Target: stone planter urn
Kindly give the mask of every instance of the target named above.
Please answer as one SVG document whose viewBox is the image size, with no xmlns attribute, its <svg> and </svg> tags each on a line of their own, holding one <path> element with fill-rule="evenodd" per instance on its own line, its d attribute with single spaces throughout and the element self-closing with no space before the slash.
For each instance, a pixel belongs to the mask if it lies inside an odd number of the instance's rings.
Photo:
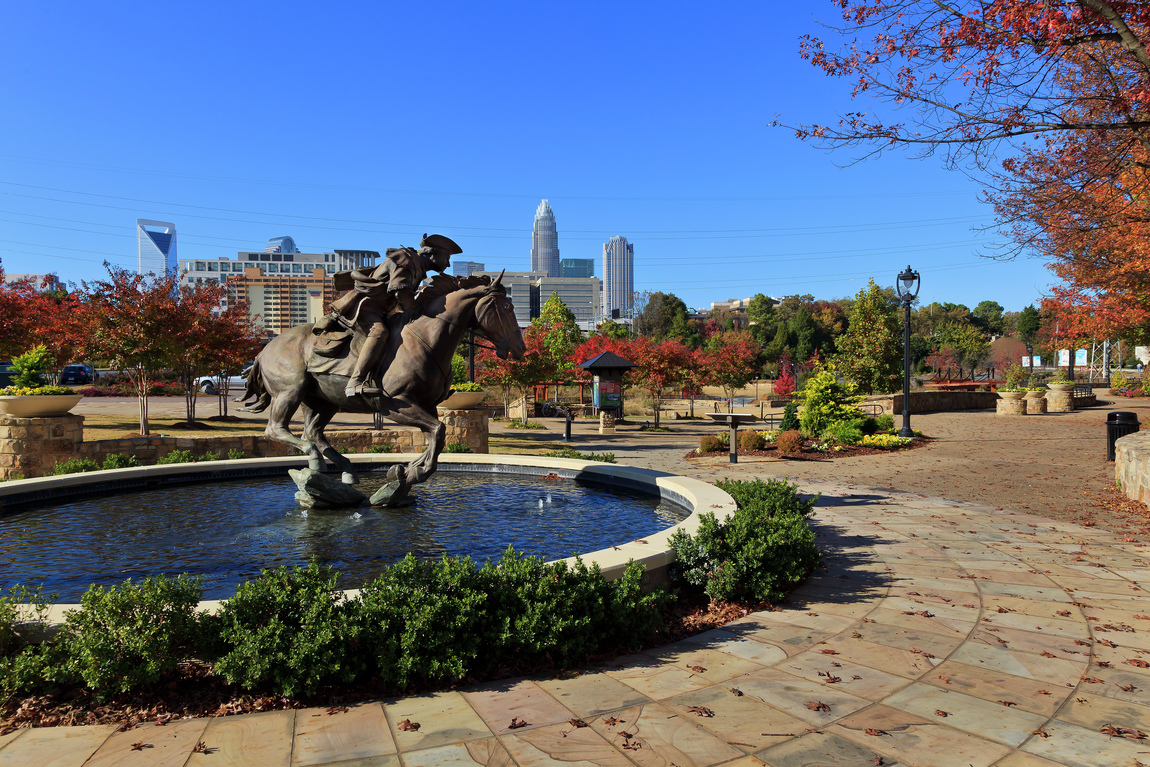
<svg viewBox="0 0 1150 767">
<path fill-rule="evenodd" d="M 1035 400 L 1044 398 L 1046 394 L 1046 390 L 1041 390 L 1035 391 L 1031 390 L 1025 392 L 1025 399 L 1030 400 Z"/>
<path fill-rule="evenodd" d="M 82 399 L 82 394 L 64 394 L 62 395 L 0 395 L 0 414 L 24 418 L 64 415 Z"/>
<path fill-rule="evenodd" d="M 1067 382 L 1065 383 L 1051 383 L 1047 384 L 1047 388 L 1052 391 L 1059 392 L 1072 392 L 1075 385 L 1073 382 Z"/>
<path fill-rule="evenodd" d="M 462 410 L 473 409 L 483 401 L 486 395 L 485 391 L 459 391 L 451 393 L 449 397 L 438 405 L 438 408 L 449 410 Z"/>
<path fill-rule="evenodd" d="M 1028 393 L 1021 391 L 1000 391 L 996 392 L 1001 399 L 1011 401 L 1021 400 Z"/>
</svg>

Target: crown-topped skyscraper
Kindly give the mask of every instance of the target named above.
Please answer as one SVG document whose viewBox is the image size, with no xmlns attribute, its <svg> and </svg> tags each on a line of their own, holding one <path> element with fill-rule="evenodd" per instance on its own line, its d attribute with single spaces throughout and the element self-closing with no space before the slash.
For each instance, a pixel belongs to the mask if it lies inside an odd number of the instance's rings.
<svg viewBox="0 0 1150 767">
<path fill-rule="evenodd" d="M 547 200 L 543 199 L 537 209 L 534 220 L 531 256 L 531 271 L 544 273 L 550 277 L 560 277 L 560 263 L 557 232 L 554 214 Z"/>
</svg>

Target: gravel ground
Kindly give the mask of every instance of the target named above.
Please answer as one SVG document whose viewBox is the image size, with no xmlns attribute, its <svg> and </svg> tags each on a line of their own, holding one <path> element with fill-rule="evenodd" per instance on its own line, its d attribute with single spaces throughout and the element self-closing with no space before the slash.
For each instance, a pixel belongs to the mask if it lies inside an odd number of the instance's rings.
<svg viewBox="0 0 1150 767">
<path fill-rule="evenodd" d="M 687 460 L 684 456 L 698 445 L 699 437 L 718 430 L 711 422 L 663 420 L 670 432 L 645 431 L 634 425 L 620 426 L 615 436 L 598 435 L 597 422 L 586 419 L 574 422 L 572 447 L 583 452 L 615 452 L 618 462 L 711 479 L 727 476 L 770 476 L 851 482 L 863 486 L 887 487 L 1036 513 L 1048 517 L 1091 524 L 1143 540 L 1150 540 L 1150 520 L 1144 505 L 1128 501 L 1115 487 L 1113 465 L 1106 461 L 1106 414 L 1112 410 L 1133 411 L 1143 420 L 1150 418 L 1150 400 L 1113 398 L 1097 390 L 1103 401 L 1096 407 L 1067 414 L 999 418 L 992 410 L 912 415 L 912 425 L 932 438 L 930 445 L 910 451 L 814 461 L 790 461 L 774 458 L 749 458 L 732 467 L 726 457 Z M 83 415 L 135 415 L 137 402 L 129 398 L 92 398 L 83 400 L 72 412 Z M 540 419 L 548 430 L 506 430 L 501 422 L 492 422 L 492 433 L 562 445 L 562 419 Z M 152 416 L 183 415 L 183 399 L 157 398 L 150 401 Z M 369 425 L 371 416 L 345 413 L 332 422 L 334 428 Z M 200 418 L 216 413 L 215 398 L 203 398 L 198 409 Z M 240 413 L 256 430 L 263 430 L 263 417 Z"/>
</svg>

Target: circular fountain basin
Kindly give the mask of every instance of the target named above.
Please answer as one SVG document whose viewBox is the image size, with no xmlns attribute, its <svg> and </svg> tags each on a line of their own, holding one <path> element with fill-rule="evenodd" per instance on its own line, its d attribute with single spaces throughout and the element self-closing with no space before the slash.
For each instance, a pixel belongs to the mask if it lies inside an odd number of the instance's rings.
<svg viewBox="0 0 1150 767">
<path fill-rule="evenodd" d="M 440 458 L 439 474 L 413 492 L 426 498 L 426 509 L 353 509 L 303 513 L 293 502 L 274 501 L 261 512 L 264 522 L 243 527 L 244 507 L 228 508 L 197 535 L 169 513 L 172 507 L 151 503 L 135 512 L 171 520 L 165 535 L 175 542 L 169 561 L 132 562 L 133 536 L 122 526 L 108 525 L 98 531 L 106 544 L 121 551 L 123 564 L 113 578 L 96 579 L 93 573 L 61 572 L 61 581 L 116 582 L 154 572 L 181 573 L 179 546 L 193 551 L 216 525 L 218 538 L 247 536 L 254 549 L 273 553 L 255 563 L 255 568 L 306 562 L 312 552 L 347 575 L 350 568 L 360 583 L 371 579 L 386 563 L 377 550 L 389 551 L 394 562 L 420 537 L 431 543 L 418 555 L 469 554 L 479 560 L 500 554 L 510 542 L 525 554 L 542 554 L 553 560 L 578 551 L 586 564 L 596 562 L 609 580 L 620 576 L 629 559 L 644 563 L 649 583 L 662 582 L 673 556 L 667 541 L 677 528 L 693 533 L 703 510 L 723 516 L 735 508 L 731 496 L 704 482 L 653 471 L 602 463 L 531 456 L 445 455 Z M 51 514 L 51 508 L 79 507 L 80 499 L 146 499 L 145 494 L 124 491 L 166 492 L 188 509 L 219 509 L 211 494 L 248 482 L 267 497 L 295 492 L 285 471 L 306 465 L 302 456 L 155 466 L 7 482 L 0 486 L 0 526 L 18 524 L 23 514 Z M 435 505 L 445 506 L 438 484 L 448 491 L 463 485 L 494 497 L 501 509 L 467 501 L 447 525 L 465 533 L 461 542 L 448 544 L 436 520 Z M 409 461 L 414 455 L 367 455 L 351 455 L 365 485 L 374 480 L 368 471 L 385 471 L 392 463 Z M 646 496 L 648 511 L 631 521 L 640 525 L 619 526 L 613 508 Z M 589 516 L 591 533 L 564 536 L 563 529 L 576 516 Z M 399 541 L 384 541 L 378 533 L 389 516 L 400 525 L 391 527 Z M 210 596 L 227 596 L 234 591 L 235 580 L 210 588 Z M 531 534 L 560 547 L 531 551 Z M 282 549 L 288 540 L 300 545 L 288 558 L 274 546 L 278 535 Z M 64 603 L 53 607 L 54 620 L 77 605 Z M 333 546 L 346 544 L 341 555 L 327 556 Z M 540 522 L 560 522 L 550 533 Z M 522 527 L 509 541 L 508 526 Z M 5 585 L 21 582 L 7 574 Z M 477 539 L 488 548 L 472 550 Z M 208 600 L 202 606 L 210 610 L 216 603 Z M 548 489 L 553 503 L 545 503 Z M 239 581 L 255 576 L 249 571 Z"/>
</svg>

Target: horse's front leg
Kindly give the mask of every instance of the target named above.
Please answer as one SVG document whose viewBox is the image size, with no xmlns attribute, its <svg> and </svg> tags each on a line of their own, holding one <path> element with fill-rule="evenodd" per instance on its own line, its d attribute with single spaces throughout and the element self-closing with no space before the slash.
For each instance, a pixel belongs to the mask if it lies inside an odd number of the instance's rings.
<svg viewBox="0 0 1150 767">
<path fill-rule="evenodd" d="M 427 446 L 423 453 L 404 467 L 404 476 L 402 480 L 409 484 L 416 484 L 424 482 L 437 470 L 438 458 L 444 447 L 446 432 L 446 427 L 439 421 L 437 413 L 429 411 L 417 405 L 401 400 L 393 398 L 382 403 L 382 409 L 386 417 L 401 425 L 415 426 L 420 429 L 427 442 Z"/>
</svg>

